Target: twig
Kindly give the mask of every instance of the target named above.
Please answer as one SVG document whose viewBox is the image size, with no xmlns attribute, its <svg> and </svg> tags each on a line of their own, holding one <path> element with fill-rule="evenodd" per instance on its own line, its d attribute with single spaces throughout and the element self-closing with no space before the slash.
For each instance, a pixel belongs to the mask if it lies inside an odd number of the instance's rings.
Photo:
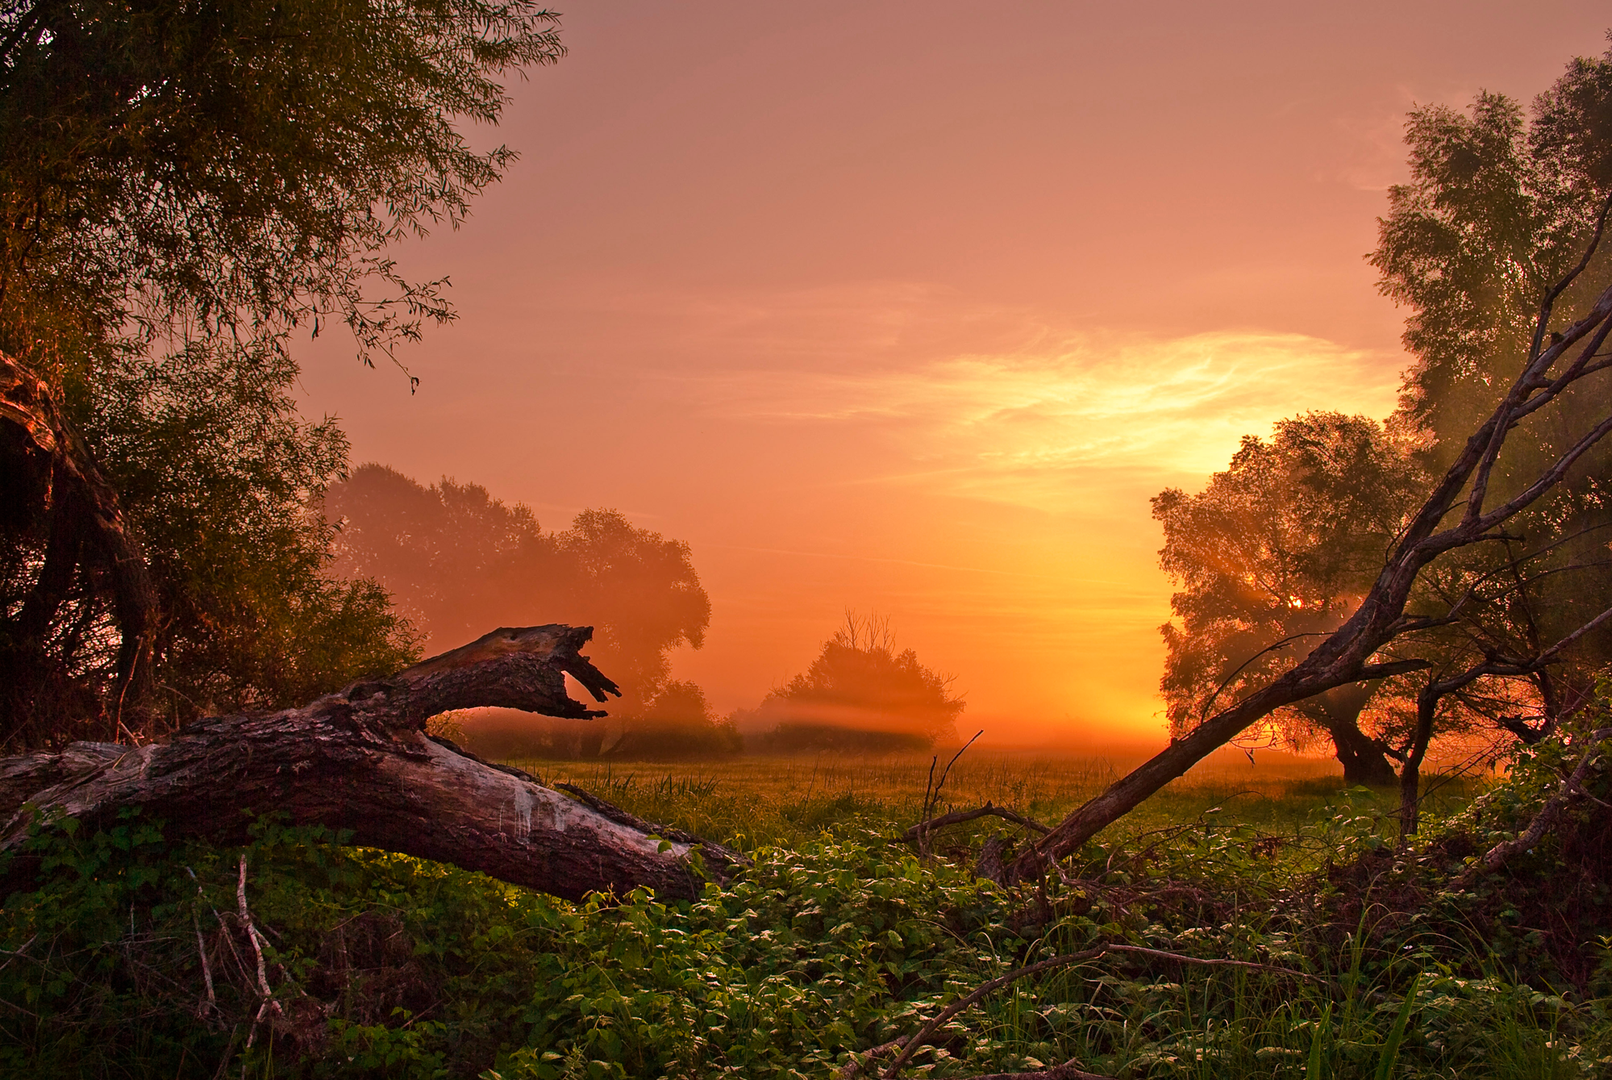
<svg viewBox="0 0 1612 1080">
<path fill-rule="evenodd" d="M 193 906 L 193 926 L 196 936 L 206 990 L 206 1007 L 198 1010 L 198 1017 L 205 1016 L 209 1010 L 216 1008 L 215 988 L 210 963 L 197 913 Z M 202 888 L 193 870 L 187 865 L 185 869 L 196 885 L 199 900 L 204 900 Z M 219 919 L 217 911 L 213 908 L 215 919 Z"/>
<path fill-rule="evenodd" d="M 1523 832 L 1511 840 L 1498 843 L 1456 878 L 1455 887 L 1462 888 L 1468 886 L 1483 872 L 1493 873 L 1498 870 L 1517 853 L 1531 848 L 1537 844 L 1568 802 L 1582 793 L 1583 777 L 1595 759 L 1601 742 L 1612 737 L 1612 728 L 1601 728 L 1582 737 L 1585 749 L 1571 774 L 1563 780 L 1557 792 L 1550 797 Z"/>
<path fill-rule="evenodd" d="M 850 1060 L 836 1075 L 837 1080 L 854 1080 L 874 1064 L 875 1059 L 893 1050 L 899 1049 L 905 1040 L 897 1039 L 879 1045 L 859 1053 L 853 1052 Z"/>
<path fill-rule="evenodd" d="M 9 965 L 12 960 L 21 957 L 28 959 L 33 959 L 25 956 L 26 951 L 37 939 L 39 935 L 36 933 L 17 950 L 0 950 L 0 954 L 6 955 L 7 959 L 2 963 L 0 963 L 0 972 Z"/>
<path fill-rule="evenodd" d="M 938 808 L 941 791 L 951 768 L 967 749 L 984 733 L 982 728 L 956 752 L 942 772 L 938 782 L 934 782 L 931 793 L 930 783 L 926 782 L 925 800 L 920 817 L 927 820 L 933 808 Z M 920 831 L 918 838 L 921 855 L 930 855 L 926 833 Z M 932 757 L 929 775 L 932 780 L 935 766 L 938 762 L 938 757 Z"/>
<path fill-rule="evenodd" d="M 927 819 L 930 815 L 931 803 L 931 793 L 933 789 L 934 774 L 938 761 L 938 755 L 934 755 L 931 760 L 920 815 L 920 819 Z"/>
<path fill-rule="evenodd" d="M 246 899 L 247 858 L 244 852 L 240 856 L 237 892 L 239 920 L 246 932 L 256 958 L 256 970 L 258 989 L 262 1002 L 247 1037 L 246 1046 L 248 1050 L 252 1047 L 257 1029 L 271 1009 L 283 1016 L 283 1011 L 273 996 L 267 978 L 266 964 L 261 945 L 266 943 L 255 926 Z"/>
<path fill-rule="evenodd" d="M 1107 951 L 1130 953 L 1197 966 L 1230 966 L 1267 971 L 1320 982 L 1327 981 L 1316 975 L 1272 964 L 1223 958 L 1200 958 L 1172 952 L 1144 947 L 1120 944 L 1106 946 Z"/>
<path fill-rule="evenodd" d="M 1114 1078 L 1101 1074 L 1093 1073 L 1080 1069 L 1074 1058 L 1069 1061 L 1046 1069 L 1024 1072 L 983 1074 L 961 1078 L 961 1080 L 1114 1080 Z"/>
<path fill-rule="evenodd" d="M 952 767 L 968 748 L 984 734 L 985 730 L 981 729 L 962 746 L 950 760 L 934 787 L 933 805 L 938 807 L 940 793 Z"/>
<path fill-rule="evenodd" d="M 198 1009 L 198 1017 L 205 1016 L 216 1007 L 216 1000 L 214 983 L 210 964 L 199 922 L 199 918 L 193 908 L 192 915 L 195 935 L 202 966 L 202 970 L 206 991 L 206 1005 Z"/>
<path fill-rule="evenodd" d="M 1050 827 L 1006 809 L 995 806 L 990 800 L 982 806 L 971 810 L 957 810 L 919 823 L 909 828 L 903 835 L 904 842 L 910 842 L 939 829 L 977 819 L 984 816 L 995 816 L 1043 834 L 1050 832 Z"/>
</svg>

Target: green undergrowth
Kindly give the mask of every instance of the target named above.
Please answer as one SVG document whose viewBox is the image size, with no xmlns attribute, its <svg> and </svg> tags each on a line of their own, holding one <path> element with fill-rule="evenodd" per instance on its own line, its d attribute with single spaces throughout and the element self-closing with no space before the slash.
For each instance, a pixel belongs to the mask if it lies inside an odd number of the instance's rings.
<svg viewBox="0 0 1612 1080">
<path fill-rule="evenodd" d="M 1446 887 L 1473 847 L 1523 821 L 1549 787 L 1555 762 L 1524 760 L 1512 781 L 1430 825 L 1427 843 L 1398 850 L 1373 794 L 1332 791 L 1275 828 L 1194 803 L 1182 820 L 1126 822 L 1040 887 L 1005 888 L 972 876 L 966 830 L 925 860 L 892 839 L 909 822 L 870 800 L 795 823 L 801 839 L 786 846 L 747 841 L 755 865 L 729 884 L 709 883 L 698 901 L 666 903 L 643 891 L 574 904 L 435 863 L 340 845 L 330 834 L 264 822 L 244 849 L 173 843 L 137 816 L 89 836 L 63 822 L 34 836 L 34 887 L 8 896 L 0 923 L 0 1076 L 484 1077 L 488 1080 L 651 1077 L 831 1077 L 859 1053 L 911 1034 L 960 995 L 1023 964 L 1108 944 L 1156 950 L 1108 953 L 1012 984 L 951 1020 L 911 1062 L 907 1075 L 945 1077 L 1036 1068 L 1069 1060 L 1114 1077 L 1540 1077 L 1612 1076 L 1612 964 L 1603 892 L 1529 887 L 1582 865 L 1584 828 L 1497 883 L 1458 893 Z M 698 782 L 663 798 L 647 783 L 605 791 L 638 813 L 701 797 Z M 1553 948 L 1545 908 L 1577 911 L 1575 949 Z M 1194 965 L 1158 953 L 1253 965 Z M 261 978 L 241 895 L 264 957 Z M 997 822 L 974 833 L 1012 835 Z"/>
</svg>

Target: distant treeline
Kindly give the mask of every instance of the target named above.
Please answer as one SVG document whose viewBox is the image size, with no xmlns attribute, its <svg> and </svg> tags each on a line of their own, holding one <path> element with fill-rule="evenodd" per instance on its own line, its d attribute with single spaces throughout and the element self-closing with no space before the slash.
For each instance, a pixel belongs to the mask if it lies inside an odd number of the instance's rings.
<svg viewBox="0 0 1612 1080">
<path fill-rule="evenodd" d="M 493 710 L 460 720 L 464 739 L 489 756 L 681 758 L 733 754 L 743 749 L 773 752 L 830 751 L 872 753 L 925 748 L 955 736 L 953 723 L 965 705 L 950 692 L 950 680 L 926 668 L 911 649 L 897 651 L 887 622 L 849 615 L 807 670 L 771 693 L 755 708 L 716 718 L 700 686 L 671 677 L 670 652 L 682 645 L 701 648 L 712 611 L 686 544 L 634 526 L 618 510 L 584 509 L 564 531 L 545 531 L 525 504 L 507 505 L 479 485 L 445 479 L 428 487 L 379 464 L 366 464 L 327 491 L 324 509 L 336 529 L 334 572 L 342 578 L 374 580 L 391 595 L 394 606 L 423 638 L 428 653 L 453 648 L 496 626 L 559 621 L 596 628 L 592 659 L 623 686 L 605 721 L 568 721 Z"/>
</svg>

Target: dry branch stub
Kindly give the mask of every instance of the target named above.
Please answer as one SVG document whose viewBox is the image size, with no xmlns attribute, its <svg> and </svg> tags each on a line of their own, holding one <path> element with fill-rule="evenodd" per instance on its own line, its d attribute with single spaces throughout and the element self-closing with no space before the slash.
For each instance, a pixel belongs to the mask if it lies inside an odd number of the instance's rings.
<svg viewBox="0 0 1612 1080">
<path fill-rule="evenodd" d="M 384 679 L 360 682 L 303 707 L 265 714 L 208 718 L 190 725 L 168 743 L 139 746 L 75 742 L 61 751 L 0 759 L 0 850 L 19 850 L 37 820 L 71 816 L 90 828 L 108 824 L 127 808 L 164 823 L 171 834 L 224 843 L 243 842 L 256 818 L 275 812 L 297 825 L 318 825 L 350 833 L 350 842 L 451 864 L 569 899 L 644 886 L 672 898 L 693 898 L 705 872 L 721 879 L 744 859 L 725 847 L 602 810 L 549 788 L 517 769 L 491 764 L 424 730 L 428 717 L 450 710 L 492 705 L 575 719 L 605 715 L 569 697 L 564 680 L 568 673 L 600 703 L 620 689 L 577 650 L 591 638 L 591 628 L 556 625 L 502 629 Z M 27 858 L 14 860 L 12 873 L 27 872 Z"/>
</svg>

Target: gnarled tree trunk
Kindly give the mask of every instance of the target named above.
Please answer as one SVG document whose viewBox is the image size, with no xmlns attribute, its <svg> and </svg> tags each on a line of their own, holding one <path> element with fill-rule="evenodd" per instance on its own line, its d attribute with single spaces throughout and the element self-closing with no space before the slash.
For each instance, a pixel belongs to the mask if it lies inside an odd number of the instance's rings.
<svg viewBox="0 0 1612 1080">
<path fill-rule="evenodd" d="M 0 850 L 18 849 L 38 813 L 74 817 L 91 827 L 112 821 L 123 808 L 138 808 L 146 819 L 162 819 L 171 833 L 239 843 L 257 815 L 282 812 L 295 824 L 316 824 L 351 832 L 351 843 L 442 861 L 566 898 L 646 885 L 669 897 L 693 897 L 701 881 L 690 856 L 697 849 L 707 870 L 721 878 L 742 858 L 719 845 L 644 823 L 595 800 L 586 805 L 551 789 L 524 772 L 486 762 L 424 731 L 427 718 L 454 709 L 494 705 L 578 719 L 603 716 L 569 697 L 564 680 L 568 673 L 599 701 L 620 690 L 577 651 L 591 636 L 591 627 L 545 626 L 500 630 L 385 679 L 358 683 L 304 707 L 267 714 L 209 718 L 190 725 L 167 744 L 136 746 L 76 742 L 61 752 L 0 759 Z"/>
<path fill-rule="evenodd" d="M 7 489 L 0 502 L 5 527 L 22 530 L 31 516 L 48 515 L 47 536 L 37 581 L 21 607 L 0 656 L 0 747 L 37 719 L 36 712 L 67 706 L 65 695 L 54 689 L 45 642 L 50 624 L 82 563 L 103 567 L 110 587 L 110 603 L 120 634 L 115 680 L 106 707 L 113 719 L 109 733 L 139 731 L 147 726 L 152 680 L 152 656 L 158 628 L 158 598 L 145 558 L 124 516 L 118 496 L 59 407 L 49 385 L 12 358 L 0 352 L 0 469 L 4 469 Z"/>
</svg>

